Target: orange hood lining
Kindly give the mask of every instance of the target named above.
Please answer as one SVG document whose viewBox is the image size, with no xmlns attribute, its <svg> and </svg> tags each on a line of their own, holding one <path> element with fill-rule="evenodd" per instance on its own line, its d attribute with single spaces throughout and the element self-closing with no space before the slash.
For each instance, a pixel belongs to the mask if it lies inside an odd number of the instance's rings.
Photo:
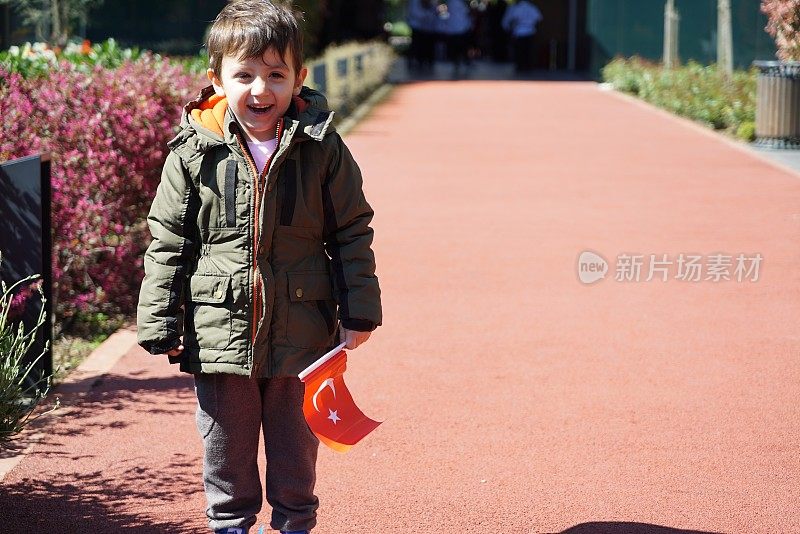
<svg viewBox="0 0 800 534">
<path fill-rule="evenodd" d="M 222 126 L 224 125 L 226 112 L 228 107 L 227 98 L 217 94 L 213 94 L 190 112 L 192 117 L 205 128 L 224 137 Z M 298 96 L 293 96 L 292 102 L 294 103 L 298 112 L 301 113 L 309 107 L 309 103 Z"/>
</svg>

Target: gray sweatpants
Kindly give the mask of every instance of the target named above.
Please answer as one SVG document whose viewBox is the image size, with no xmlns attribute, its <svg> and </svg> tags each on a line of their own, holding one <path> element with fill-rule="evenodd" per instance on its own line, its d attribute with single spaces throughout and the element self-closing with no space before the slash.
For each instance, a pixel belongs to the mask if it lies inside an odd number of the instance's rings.
<svg viewBox="0 0 800 534">
<path fill-rule="evenodd" d="M 266 499 L 272 507 L 271 527 L 277 530 L 307 530 L 315 526 L 318 500 L 313 492 L 316 478 L 315 470 L 319 441 L 309 429 L 302 412 L 304 385 L 298 378 L 253 379 L 229 374 L 195 374 L 195 389 L 198 401 L 197 426 L 204 443 L 204 464 L 203 475 L 210 529 L 214 530 L 229 527 L 251 528 L 262 505 L 262 490 L 257 462 L 259 439 L 259 429 L 263 428 L 266 458 Z"/>
</svg>

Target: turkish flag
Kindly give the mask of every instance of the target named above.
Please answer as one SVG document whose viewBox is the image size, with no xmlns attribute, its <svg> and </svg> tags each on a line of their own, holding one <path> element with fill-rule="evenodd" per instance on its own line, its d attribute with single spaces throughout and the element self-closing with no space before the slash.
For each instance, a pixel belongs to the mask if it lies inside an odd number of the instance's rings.
<svg viewBox="0 0 800 534">
<path fill-rule="evenodd" d="M 310 428 L 323 443 L 338 452 L 346 452 L 373 430 L 382 423 L 369 419 L 356 405 L 344 382 L 343 375 L 346 369 L 346 352 L 342 349 L 346 344 L 342 343 L 299 374 L 299 378 L 305 383 L 304 414 Z"/>
</svg>

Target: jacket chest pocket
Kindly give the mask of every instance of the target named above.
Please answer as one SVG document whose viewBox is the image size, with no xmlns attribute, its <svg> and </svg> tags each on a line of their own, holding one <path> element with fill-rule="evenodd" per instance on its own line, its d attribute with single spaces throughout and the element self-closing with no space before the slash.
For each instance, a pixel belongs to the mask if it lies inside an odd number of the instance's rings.
<svg viewBox="0 0 800 534">
<path fill-rule="evenodd" d="M 233 299 L 231 292 L 231 279 L 229 275 L 195 274 L 190 278 L 189 285 L 190 296 L 186 319 L 188 332 L 193 332 L 197 346 L 202 349 L 225 349 L 230 345 L 232 334 L 232 317 L 231 308 Z M 191 337 L 187 336 L 186 343 L 193 343 Z"/>
<path fill-rule="evenodd" d="M 287 272 L 288 281 L 289 301 L 286 330 L 288 342 L 290 346 L 301 348 L 315 348 L 326 347 L 330 342 L 335 332 L 336 320 L 336 304 L 332 297 L 332 292 L 330 276 L 326 271 Z"/>
</svg>

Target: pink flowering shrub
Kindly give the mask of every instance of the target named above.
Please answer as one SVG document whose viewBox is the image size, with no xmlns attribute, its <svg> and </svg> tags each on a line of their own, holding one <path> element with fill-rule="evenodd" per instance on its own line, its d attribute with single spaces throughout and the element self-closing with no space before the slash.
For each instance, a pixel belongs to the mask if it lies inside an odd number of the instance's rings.
<svg viewBox="0 0 800 534">
<path fill-rule="evenodd" d="M 59 320 L 71 316 L 77 312 L 131 313 L 135 309 L 142 272 L 142 253 L 149 240 L 145 219 L 158 182 L 167 150 L 165 143 L 174 136 L 182 104 L 195 95 L 203 82 L 198 77 L 186 74 L 181 67 L 146 54 L 134 62 L 127 61 L 115 70 L 97 66 L 88 71 L 65 61 L 43 78 L 25 79 L 0 68 L 0 161 L 42 152 L 52 153 L 52 204 L 54 308 Z"/>
<path fill-rule="evenodd" d="M 767 15 L 768 23 L 765 29 L 775 39 L 778 50 L 778 57 L 783 60 L 789 60 L 800 61 L 800 0 L 761 0 L 761 11 Z"/>
<path fill-rule="evenodd" d="M 41 279 L 36 280 L 36 281 L 21 285 L 17 291 L 8 302 L 8 319 L 15 320 L 19 318 L 24 313 L 29 299 L 34 293 L 38 293 L 42 288 L 42 283 Z"/>
</svg>

